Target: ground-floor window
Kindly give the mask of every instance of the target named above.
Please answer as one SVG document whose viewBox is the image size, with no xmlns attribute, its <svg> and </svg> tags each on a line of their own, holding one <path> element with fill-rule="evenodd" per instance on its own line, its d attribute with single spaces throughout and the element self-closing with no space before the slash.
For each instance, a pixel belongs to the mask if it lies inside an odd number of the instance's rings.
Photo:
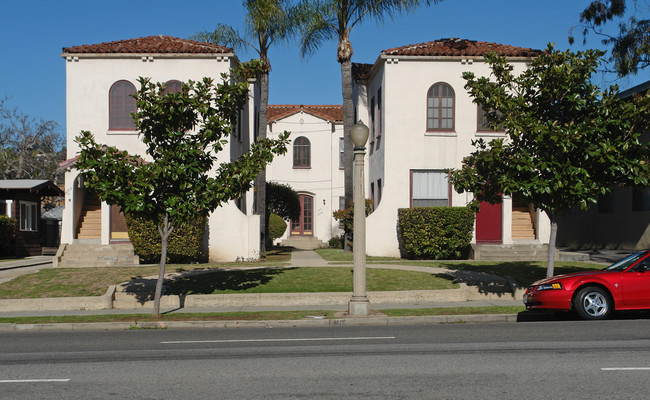
<svg viewBox="0 0 650 400">
<path fill-rule="evenodd" d="M 448 176 L 446 172 L 441 170 L 411 170 L 411 207 L 422 207 L 449 206 L 449 200 L 450 186 L 448 180 Z"/>
<path fill-rule="evenodd" d="M 38 215 L 37 204 L 33 202 L 26 202 L 20 201 L 20 229 L 23 231 L 38 231 L 37 223 Z"/>
</svg>

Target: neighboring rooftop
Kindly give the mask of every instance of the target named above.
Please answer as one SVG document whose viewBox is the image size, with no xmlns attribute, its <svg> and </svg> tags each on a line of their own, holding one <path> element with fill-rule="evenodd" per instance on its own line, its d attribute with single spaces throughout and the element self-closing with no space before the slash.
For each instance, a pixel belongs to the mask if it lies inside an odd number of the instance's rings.
<svg viewBox="0 0 650 400">
<path fill-rule="evenodd" d="M 14 179 L 12 180 L 0 180 L 0 193 L 12 191 L 22 191 L 35 192 L 43 196 L 61 196 L 65 193 L 55 185 L 52 181 L 46 180 L 22 179 Z"/>
<path fill-rule="evenodd" d="M 300 112 L 304 112 L 325 120 L 329 122 L 343 122 L 343 107 L 340 105 L 269 105 L 268 108 L 267 115 L 268 123 L 274 122 Z"/>
<path fill-rule="evenodd" d="M 511 57 L 535 57 L 542 53 L 542 51 L 533 49 L 512 46 L 493 43 L 454 38 L 447 38 L 434 41 L 404 46 L 381 51 L 382 55 L 421 56 L 454 56 L 458 57 L 469 56 L 483 56 L 490 52 L 495 52 L 502 56 Z"/>
<path fill-rule="evenodd" d="M 233 49 L 227 47 L 168 36 L 160 35 L 158 36 L 153 36 L 95 44 L 69 47 L 64 47 L 62 50 L 64 54 L 109 54 L 113 53 L 128 54 L 213 54 L 233 53 Z"/>
</svg>

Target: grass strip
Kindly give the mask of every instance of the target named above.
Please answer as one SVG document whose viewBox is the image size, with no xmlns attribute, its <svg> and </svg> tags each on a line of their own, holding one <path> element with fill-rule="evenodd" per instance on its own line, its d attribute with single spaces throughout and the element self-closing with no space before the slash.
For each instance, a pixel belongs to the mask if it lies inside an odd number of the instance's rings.
<svg viewBox="0 0 650 400">
<path fill-rule="evenodd" d="M 65 323 L 140 322 L 173 321 L 226 321 L 241 320 L 252 321 L 275 320 L 297 320 L 321 318 L 328 319 L 335 319 L 335 311 L 319 310 L 309 311 L 281 311 L 247 312 L 203 313 L 180 313 L 164 314 L 155 319 L 151 314 L 120 314 L 73 316 L 42 316 L 20 317 L 0 317 L 0 323 L 9 324 L 42 324 Z M 491 306 L 487 307 L 428 308 L 416 309 L 400 309 L 378 310 L 390 317 L 429 316 L 440 315 L 468 315 L 491 314 L 513 314 L 525 311 L 525 307 L 511 306 Z"/>
<path fill-rule="evenodd" d="M 353 269 L 336 267 L 298 268 L 277 268 L 242 269 L 238 270 L 226 269 L 204 270 L 166 282 L 165 293 L 169 295 L 257 293 L 304 293 L 327 292 L 352 292 L 353 276 Z M 112 267 L 108 268 L 76 268 L 46 269 L 33 274 L 25 275 L 0 285 L 0 298 L 5 299 L 93 296 L 103 295 L 108 286 L 126 282 L 125 287 L 126 291 L 147 295 L 154 290 L 156 280 L 155 276 L 157 267 Z M 369 269 L 367 273 L 367 291 L 429 290 L 450 289 L 459 287 L 451 278 L 428 273 L 385 269 Z"/>
</svg>

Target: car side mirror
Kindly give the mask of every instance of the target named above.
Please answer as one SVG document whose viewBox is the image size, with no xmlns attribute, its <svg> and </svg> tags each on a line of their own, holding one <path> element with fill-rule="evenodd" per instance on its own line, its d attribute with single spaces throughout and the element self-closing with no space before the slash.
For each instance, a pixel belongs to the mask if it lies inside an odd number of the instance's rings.
<svg viewBox="0 0 650 400">
<path fill-rule="evenodd" d="M 644 263 L 637 266 L 633 269 L 635 272 L 639 272 L 643 273 L 649 271 L 650 269 L 650 265 Z"/>
</svg>

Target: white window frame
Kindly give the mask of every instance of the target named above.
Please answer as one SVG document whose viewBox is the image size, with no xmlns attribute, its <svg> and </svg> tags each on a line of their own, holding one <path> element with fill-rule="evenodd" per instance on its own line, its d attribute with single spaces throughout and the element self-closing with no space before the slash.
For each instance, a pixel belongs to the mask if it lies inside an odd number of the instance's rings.
<svg viewBox="0 0 650 400">
<path fill-rule="evenodd" d="M 38 231 L 38 204 L 34 202 L 26 201 L 19 201 L 20 213 L 20 231 Z"/>
<path fill-rule="evenodd" d="M 448 179 L 448 174 L 443 170 L 411 170 L 411 188 L 410 199 L 411 207 L 423 207 L 446 206 L 450 206 L 450 185 Z"/>
</svg>

